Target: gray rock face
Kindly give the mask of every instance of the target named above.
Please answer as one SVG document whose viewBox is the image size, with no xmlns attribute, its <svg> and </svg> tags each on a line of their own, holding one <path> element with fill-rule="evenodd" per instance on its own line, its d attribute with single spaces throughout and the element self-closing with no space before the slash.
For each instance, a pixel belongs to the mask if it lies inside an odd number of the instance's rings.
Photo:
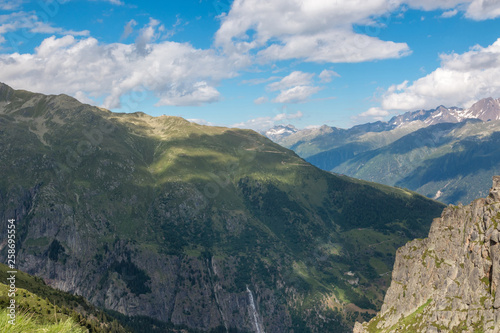
<svg viewBox="0 0 500 333">
<path fill-rule="evenodd" d="M 3 201 L 4 221 L 13 216 L 17 221 L 25 219 L 29 213 L 39 217 L 32 218 L 27 238 L 42 240 L 57 236 L 64 248 L 57 259 L 46 255 L 42 260 L 38 253 L 28 246 L 17 255 L 21 268 L 27 272 L 45 277 L 45 281 L 55 288 L 83 296 L 98 306 L 110 309 L 132 316 L 137 315 L 148 316 L 178 325 L 187 325 L 202 330 L 216 329 L 223 326 L 227 329 L 236 327 L 244 331 L 253 332 L 255 312 L 260 318 L 262 310 L 261 306 L 266 308 L 266 330 L 279 333 L 288 332 L 288 328 L 291 324 L 291 318 L 286 308 L 276 297 L 273 290 L 256 284 L 249 286 L 252 291 L 252 303 L 246 289 L 238 290 L 234 287 L 234 279 L 237 263 L 234 258 L 225 259 L 182 256 L 178 255 L 162 255 L 137 246 L 127 241 L 119 240 L 97 259 L 95 249 L 99 247 L 96 240 L 87 234 L 99 234 L 101 226 L 91 225 L 83 226 L 89 230 L 77 229 L 76 225 L 83 225 L 74 220 L 74 209 L 66 205 L 56 204 L 49 208 L 44 208 L 37 205 L 37 200 L 50 198 L 56 201 L 54 189 L 50 185 L 42 188 L 38 186 L 28 190 L 22 189 L 8 193 L 4 196 L 0 192 L 0 199 L 10 198 Z M 134 281 L 136 273 L 130 272 L 128 268 L 114 269 L 113 264 L 126 261 L 128 256 L 134 265 L 148 274 L 150 279 L 145 283 L 151 291 L 132 293 L 127 281 Z M 5 248 L 6 240 L 0 244 L 0 250 Z"/>
<path fill-rule="evenodd" d="M 356 323 L 354 333 L 371 332 L 447 332 L 454 330 L 465 332 L 486 332 L 493 333 L 500 332 L 500 177 L 495 175 L 489 196 L 485 199 L 479 199 L 466 206 L 449 206 L 443 212 L 441 217 L 434 220 L 428 238 L 410 242 L 398 250 L 392 276 L 392 283 L 386 294 L 381 312 L 368 323 Z"/>
</svg>

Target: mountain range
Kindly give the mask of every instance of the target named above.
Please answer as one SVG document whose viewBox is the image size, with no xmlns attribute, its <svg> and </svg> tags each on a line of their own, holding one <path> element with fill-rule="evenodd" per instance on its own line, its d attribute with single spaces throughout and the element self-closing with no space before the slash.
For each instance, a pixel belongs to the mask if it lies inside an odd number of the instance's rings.
<svg viewBox="0 0 500 333">
<path fill-rule="evenodd" d="M 487 193 L 491 177 L 500 171 L 500 152 L 497 147 L 500 113 L 500 99 L 487 98 L 479 101 L 466 109 L 440 106 L 436 109 L 408 112 L 394 117 L 388 122 L 380 122 L 358 125 L 346 130 L 324 125 L 314 129 L 297 130 L 285 136 L 274 134 L 273 140 L 295 151 L 309 162 L 325 170 L 358 178 L 394 186 L 404 187 L 446 203 L 468 202 Z"/>
<path fill-rule="evenodd" d="M 152 117 L 143 113 L 117 113 L 81 103 L 67 95 L 44 95 L 0 85 L 0 228 L 5 231 L 8 219 L 15 219 L 18 269 L 43 279 L 49 286 L 83 297 L 95 306 L 128 318 L 150 318 L 141 325 L 144 333 L 161 323 L 186 332 L 349 332 L 357 320 L 368 320 L 382 304 L 397 248 L 413 238 L 426 236 L 433 218 L 439 215 L 444 205 L 411 191 L 335 175 L 311 165 L 291 151 L 253 131 L 196 125 L 178 117 Z M 6 240 L 1 240 L 0 253 L 7 254 Z"/>
</svg>

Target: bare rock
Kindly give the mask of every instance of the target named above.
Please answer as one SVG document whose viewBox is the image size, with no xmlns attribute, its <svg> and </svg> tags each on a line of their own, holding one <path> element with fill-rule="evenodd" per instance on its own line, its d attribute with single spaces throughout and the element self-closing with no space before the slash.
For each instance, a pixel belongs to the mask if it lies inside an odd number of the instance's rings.
<svg viewBox="0 0 500 333">
<path fill-rule="evenodd" d="M 449 206 L 443 212 L 441 218 L 435 219 L 431 227 L 428 238 L 421 240 L 415 240 L 398 249 L 394 266 L 391 285 L 387 292 L 380 313 L 369 323 L 356 323 L 354 333 L 371 332 L 370 327 L 376 322 L 377 332 L 446 332 L 458 330 L 466 332 L 480 331 L 490 333 L 500 332 L 500 210 L 500 176 L 495 176 L 489 196 L 485 199 L 479 199 L 466 206 Z"/>
</svg>

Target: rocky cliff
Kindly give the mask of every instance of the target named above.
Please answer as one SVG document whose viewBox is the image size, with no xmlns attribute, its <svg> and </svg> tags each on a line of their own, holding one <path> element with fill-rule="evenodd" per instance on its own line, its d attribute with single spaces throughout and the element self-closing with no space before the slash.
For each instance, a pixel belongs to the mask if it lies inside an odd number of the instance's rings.
<svg viewBox="0 0 500 333">
<path fill-rule="evenodd" d="M 392 276 L 392 283 L 388 290 L 380 313 L 368 323 L 356 323 L 354 333 L 374 332 L 500 332 L 500 176 L 495 176 L 489 196 L 484 199 L 479 199 L 466 206 L 450 206 L 444 210 L 441 217 L 434 220 L 428 238 L 410 242 L 398 250 Z"/>
</svg>

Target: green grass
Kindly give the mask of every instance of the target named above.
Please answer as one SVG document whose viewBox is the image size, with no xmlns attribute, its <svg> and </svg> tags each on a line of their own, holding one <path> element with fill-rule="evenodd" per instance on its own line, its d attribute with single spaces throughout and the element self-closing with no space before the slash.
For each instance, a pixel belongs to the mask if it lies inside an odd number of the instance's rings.
<svg viewBox="0 0 500 333">
<path fill-rule="evenodd" d="M 9 321 L 7 310 L 2 310 L 0 313 L 0 333 L 40 333 L 85 333 L 89 331 L 75 323 L 70 317 L 65 320 L 61 320 L 55 323 L 40 323 L 39 319 L 33 313 L 25 312 L 20 312 L 16 314 L 15 325 L 12 325 Z"/>
<path fill-rule="evenodd" d="M 15 326 L 8 322 L 13 319 L 8 316 L 9 311 L 6 307 L 10 300 L 7 296 L 8 292 L 8 286 L 0 283 L 0 332 L 87 332 L 88 330 L 75 322 L 71 316 L 78 318 L 77 314 L 69 309 L 56 306 L 47 300 L 22 288 L 18 288 L 15 296 L 16 306 L 16 316 L 14 321 Z"/>
<path fill-rule="evenodd" d="M 59 325 L 61 322 L 66 323 L 69 319 L 83 327 L 90 329 L 90 332 L 100 333 L 109 332 L 119 332 L 123 333 L 127 331 L 124 327 L 115 320 L 90 304 L 80 296 L 75 296 L 52 288 L 46 285 L 42 279 L 30 275 L 17 269 L 16 280 L 16 286 L 17 290 L 15 298 L 18 308 L 16 312 L 19 314 L 23 314 L 34 323 L 46 325 Z M 9 288 L 6 284 L 0 283 L 0 310 L 5 310 L 11 300 L 8 296 Z M 8 268 L 5 264 L 0 264 L 0 281 L 6 281 Z M 4 317 L 2 314 L 2 321 Z"/>
<path fill-rule="evenodd" d="M 419 317 L 424 313 L 425 309 L 429 306 L 433 299 L 428 299 L 426 302 L 409 315 L 401 319 L 395 324 L 389 328 L 382 329 L 378 329 L 377 326 L 379 323 L 384 321 L 384 317 L 377 316 L 374 320 L 371 321 L 366 330 L 370 333 L 384 333 L 393 332 L 397 329 L 402 332 L 422 332 L 423 326 L 428 323 L 421 321 Z"/>
</svg>

